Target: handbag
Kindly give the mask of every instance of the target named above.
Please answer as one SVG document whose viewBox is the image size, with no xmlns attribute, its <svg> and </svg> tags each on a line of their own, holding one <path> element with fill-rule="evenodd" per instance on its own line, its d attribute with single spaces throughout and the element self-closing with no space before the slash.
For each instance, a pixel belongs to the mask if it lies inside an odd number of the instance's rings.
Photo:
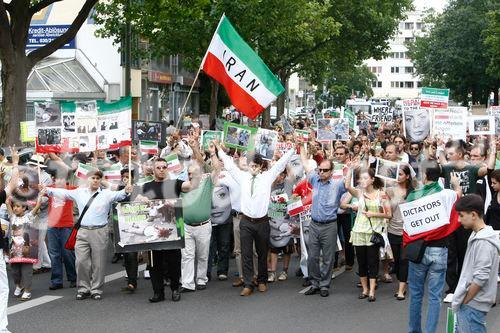
<svg viewBox="0 0 500 333">
<path fill-rule="evenodd" d="M 372 234 L 370 238 L 370 242 L 374 245 L 384 248 L 385 246 L 385 242 L 383 237 L 382 234 L 378 233 L 379 232 L 374 231 L 370 217 L 367 217 L 370 224 L 370 226 L 372 230 Z M 368 208 L 365 203 L 364 208 L 365 212 L 368 212 Z"/>
<path fill-rule="evenodd" d="M 68 250 L 74 250 L 75 248 L 77 234 L 81 224 L 83 217 L 93 201 L 99 193 L 100 192 L 96 191 L 89 200 L 83 210 L 78 220 L 73 227 L 64 247 Z"/>
<path fill-rule="evenodd" d="M 404 248 L 402 257 L 403 259 L 407 259 L 412 262 L 415 263 L 420 263 L 422 259 L 425 252 L 426 247 L 426 243 L 424 239 L 422 238 L 407 244 Z"/>
</svg>

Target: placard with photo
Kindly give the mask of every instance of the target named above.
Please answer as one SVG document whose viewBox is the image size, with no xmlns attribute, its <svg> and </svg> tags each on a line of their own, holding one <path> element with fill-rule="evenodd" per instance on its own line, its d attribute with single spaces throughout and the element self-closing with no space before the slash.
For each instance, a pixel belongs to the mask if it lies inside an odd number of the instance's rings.
<svg viewBox="0 0 500 333">
<path fill-rule="evenodd" d="M 225 122 L 224 127 L 224 143 L 226 147 L 233 148 L 250 151 L 254 149 L 254 137 L 257 131 L 257 128 L 241 125 L 229 122 Z"/>
<path fill-rule="evenodd" d="M 137 142 L 142 141 L 155 141 L 160 143 L 165 142 L 165 131 L 164 126 L 162 122 L 154 122 L 141 120 L 137 120 L 132 123 L 133 140 Z"/>
<path fill-rule="evenodd" d="M 378 158 L 377 157 L 377 162 L 376 167 L 375 176 L 381 178 L 385 180 L 393 181 L 397 181 L 399 172 L 400 163 L 382 159 Z"/>
<path fill-rule="evenodd" d="M 468 119 L 469 135 L 494 135 L 496 130 L 495 123 L 495 116 L 469 116 Z"/>
<path fill-rule="evenodd" d="M 255 149 L 256 153 L 262 155 L 263 159 L 268 160 L 272 160 L 272 159 L 277 148 L 278 138 L 278 132 L 266 129 L 259 128 L 255 137 Z"/>
<path fill-rule="evenodd" d="M 54 127 L 61 126 L 61 110 L 58 102 L 52 101 L 34 101 L 34 109 L 36 126 L 37 128 Z"/>
</svg>

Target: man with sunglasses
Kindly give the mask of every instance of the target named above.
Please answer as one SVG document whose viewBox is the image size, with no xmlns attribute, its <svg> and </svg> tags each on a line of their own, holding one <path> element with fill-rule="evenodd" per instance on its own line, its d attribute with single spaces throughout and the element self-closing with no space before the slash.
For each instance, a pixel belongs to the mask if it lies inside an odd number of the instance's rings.
<svg viewBox="0 0 500 333">
<path fill-rule="evenodd" d="M 333 179 L 333 162 L 326 159 L 321 162 L 317 172 L 310 168 L 308 162 L 307 154 L 304 146 L 302 146 L 300 151 L 301 155 L 301 159 L 307 174 L 307 178 L 313 189 L 311 213 L 312 221 L 309 227 L 308 268 L 309 278 L 311 285 L 310 289 L 305 292 L 305 295 L 311 295 L 319 293 L 323 297 L 329 296 L 329 292 L 336 249 L 337 233 L 337 212 L 339 207 L 342 194 L 346 192 L 343 179 Z M 320 268 L 320 252 L 323 256 L 323 264 Z"/>
<path fill-rule="evenodd" d="M 152 256 L 150 274 L 154 295 L 148 300 L 153 303 L 159 302 L 165 300 L 164 289 L 164 279 L 169 278 L 173 301 L 179 301 L 181 297 L 180 290 L 181 262 L 181 249 L 174 249 L 172 250 L 153 250 L 151 256 Z M 146 201 L 160 199 L 172 199 L 179 198 L 181 192 L 188 192 L 197 186 L 193 182 L 176 179 L 169 179 L 167 163 L 164 158 L 159 158 L 154 161 L 153 172 L 154 180 L 143 184 L 139 191 L 134 191 L 132 197 L 132 201 Z"/>
<path fill-rule="evenodd" d="M 240 295 L 245 296 L 251 295 L 253 291 L 252 277 L 254 272 L 253 265 L 253 247 L 254 241 L 258 259 L 258 290 L 264 293 L 267 289 L 267 263 L 268 245 L 270 234 L 270 229 L 268 213 L 269 200 L 271 193 L 271 187 L 274 181 L 285 168 L 290 161 L 295 151 L 293 148 L 286 153 L 270 168 L 266 171 L 262 171 L 264 164 L 261 154 L 251 154 L 247 156 L 249 170 L 246 172 L 238 168 L 231 157 L 224 153 L 220 144 L 215 140 L 218 156 L 222 161 L 225 168 L 239 184 L 241 188 L 241 207 L 242 217 L 240 223 L 240 235 L 243 271 L 244 287 Z"/>
</svg>

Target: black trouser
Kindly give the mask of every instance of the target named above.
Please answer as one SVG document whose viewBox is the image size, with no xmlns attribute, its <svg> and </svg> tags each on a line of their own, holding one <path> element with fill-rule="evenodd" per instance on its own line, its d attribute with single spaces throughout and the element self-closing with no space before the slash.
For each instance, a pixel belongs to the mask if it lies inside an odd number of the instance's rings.
<svg viewBox="0 0 500 333">
<path fill-rule="evenodd" d="M 135 287 L 137 287 L 138 267 L 138 253 L 136 252 L 132 252 L 128 253 L 124 253 L 124 264 L 127 275 L 127 278 L 128 284 L 131 284 Z"/>
<path fill-rule="evenodd" d="M 179 288 L 180 284 L 181 268 L 181 249 L 176 249 L 174 250 L 157 250 L 152 252 L 153 259 L 151 265 L 150 273 L 152 285 L 155 294 L 164 294 L 164 282 L 165 278 L 170 278 L 170 286 L 171 290 L 175 290 Z"/>
<path fill-rule="evenodd" d="M 378 274 L 379 268 L 379 257 L 380 251 L 379 246 L 375 245 L 369 246 L 355 246 L 356 254 L 358 265 L 359 272 L 358 273 L 360 277 L 368 277 L 371 279 L 376 279 Z"/>
<path fill-rule="evenodd" d="M 348 266 L 354 266 L 354 260 L 355 254 L 353 245 L 349 242 L 351 231 L 352 226 L 351 225 L 351 214 L 338 214 L 337 217 L 338 233 L 341 229 L 344 240 L 343 246 L 345 257 L 345 264 Z M 338 267 L 338 260 L 339 252 L 335 252 L 335 259 L 334 268 Z"/>
<path fill-rule="evenodd" d="M 447 261 L 446 282 L 449 288 L 449 293 L 454 293 L 455 289 L 456 289 L 461 272 L 469 238 L 472 230 L 471 229 L 467 230 L 461 225 L 458 229 L 448 236 L 448 257 Z"/>
<path fill-rule="evenodd" d="M 254 271 L 253 264 L 253 246 L 254 242 L 258 258 L 258 274 L 257 281 L 260 283 L 267 283 L 267 261 L 268 245 L 270 234 L 270 226 L 267 219 L 257 222 L 251 222 L 243 215 L 240 222 L 240 238 L 241 244 L 242 264 L 243 276 L 245 287 L 253 288 L 252 281 Z"/>
<path fill-rule="evenodd" d="M 231 235 L 233 231 L 233 223 L 227 223 L 220 225 L 213 225 L 210 243 L 209 259 L 208 261 L 207 276 L 210 276 L 214 262 L 215 257 L 217 257 L 217 276 L 222 274 L 227 275 L 229 266 L 229 259 L 231 244 Z"/>
<path fill-rule="evenodd" d="M 407 283 L 408 273 L 408 259 L 404 259 L 402 256 L 403 252 L 403 236 L 393 235 L 395 234 L 388 233 L 388 238 L 390 243 L 394 258 L 394 273 L 396 274 L 398 281 Z"/>
</svg>

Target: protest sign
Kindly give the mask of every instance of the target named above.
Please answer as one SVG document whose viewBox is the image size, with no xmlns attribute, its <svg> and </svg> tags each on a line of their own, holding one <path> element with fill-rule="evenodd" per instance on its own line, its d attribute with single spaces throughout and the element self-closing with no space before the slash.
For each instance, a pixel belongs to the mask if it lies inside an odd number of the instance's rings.
<svg viewBox="0 0 500 333">
<path fill-rule="evenodd" d="M 432 136 L 438 136 L 443 137 L 447 141 L 453 137 L 453 140 L 466 139 L 467 123 L 467 107 L 451 107 L 447 109 L 437 109 L 433 110 L 432 123 Z"/>
<path fill-rule="evenodd" d="M 22 142 L 35 142 L 37 135 L 36 126 L 36 122 L 34 121 L 23 121 L 25 122 L 20 122 L 21 143 Z"/>
<path fill-rule="evenodd" d="M 255 128 L 228 122 L 225 122 L 224 127 L 224 143 L 226 147 L 233 148 L 250 151 L 254 148 L 254 136 L 257 131 L 257 128 Z"/>
<path fill-rule="evenodd" d="M 403 99 L 402 102 L 401 109 L 402 107 L 402 112 L 407 111 L 415 111 L 420 109 L 420 99 Z"/>
<path fill-rule="evenodd" d="M 446 333 L 457 333 L 458 331 L 456 316 L 456 314 L 451 307 L 448 307 L 447 310 L 446 330 Z"/>
<path fill-rule="evenodd" d="M 356 123 L 356 117 L 354 112 L 349 108 L 344 110 L 343 117 L 344 118 L 348 120 L 349 127 L 352 129 L 353 129 Z"/>
<path fill-rule="evenodd" d="M 281 123 L 282 121 L 283 129 L 284 133 L 287 134 L 293 133 L 294 129 L 293 127 L 290 123 L 287 118 L 283 113 L 280 118 Z"/>
<path fill-rule="evenodd" d="M 135 119 L 132 123 L 132 137 L 135 142 L 142 141 L 153 141 L 161 143 L 165 143 L 165 133 L 166 131 L 162 122 L 155 122 L 139 120 L 135 121 Z"/>
<path fill-rule="evenodd" d="M 191 126 L 192 124 L 192 118 L 189 116 L 185 116 L 183 119 L 183 128 L 187 128 Z"/>
<path fill-rule="evenodd" d="M 336 140 L 347 141 L 349 138 L 349 127 L 347 119 L 339 118 L 333 119 L 332 117 L 327 119 L 319 119 L 317 122 L 317 137 L 318 141 L 332 141 Z"/>
<path fill-rule="evenodd" d="M 59 101 L 59 111 L 55 111 L 55 107 L 51 107 L 38 103 L 39 115 L 37 125 L 36 151 L 40 153 L 61 152 L 84 152 L 93 151 L 97 149 L 118 149 L 119 147 L 131 145 L 131 115 L 132 101 L 131 97 L 125 97 L 116 102 L 108 103 L 101 101 Z M 56 118 L 55 114 L 59 114 Z"/>
<path fill-rule="evenodd" d="M 496 130 L 495 125 L 495 116 L 469 116 L 468 119 L 469 135 L 494 135 Z"/>
<path fill-rule="evenodd" d="M 435 193 L 407 203 L 400 204 L 399 208 L 403 219 L 405 232 L 410 236 L 433 230 L 450 223 L 449 220 L 449 214 L 446 210 L 446 204 L 443 200 L 443 197 L 441 193 Z"/>
<path fill-rule="evenodd" d="M 121 203 L 115 204 L 117 221 L 114 225 L 115 243 L 115 251 L 119 253 L 126 252 L 135 252 L 145 250 L 156 250 L 179 249 L 184 247 L 184 224 L 182 212 L 182 199 L 163 199 L 159 200 L 151 200 L 148 202 L 137 202 Z"/>
<path fill-rule="evenodd" d="M 278 138 L 278 132 L 261 128 L 258 128 L 257 134 L 255 136 L 255 151 L 261 155 L 264 159 L 268 160 L 272 159 L 277 148 Z"/>
<path fill-rule="evenodd" d="M 11 246 L 9 250 L 9 263 L 13 264 L 16 263 L 30 263 L 34 264 L 38 262 L 38 235 L 39 231 L 34 226 L 32 222 L 26 223 L 14 224 L 10 226 L 10 240 Z"/>
<path fill-rule="evenodd" d="M 397 162 L 395 162 L 378 158 L 377 157 L 377 162 L 376 167 L 375 176 L 386 180 L 393 181 L 397 181 L 399 172 L 399 168 L 400 164 Z"/>
<path fill-rule="evenodd" d="M 413 100 L 404 100 L 407 101 L 414 101 L 414 103 L 409 106 L 403 106 L 402 112 L 403 120 L 403 126 L 406 137 L 409 142 L 421 142 L 425 140 L 429 135 L 431 126 L 430 119 L 430 110 L 425 108 L 420 108 L 416 103 L 420 100 L 417 99 Z"/>
<path fill-rule="evenodd" d="M 372 110 L 370 121 L 371 122 L 379 124 L 393 121 L 393 111 L 389 106 L 385 105 L 373 105 L 371 110 Z"/>
<path fill-rule="evenodd" d="M 34 108 L 36 127 L 41 128 L 60 127 L 62 124 L 61 111 L 59 103 L 52 101 L 34 101 Z"/>
<path fill-rule="evenodd" d="M 424 108 L 441 109 L 447 109 L 448 107 L 449 93 L 449 89 L 439 89 L 435 88 L 423 87 L 421 90 L 420 107 Z"/>
<path fill-rule="evenodd" d="M 294 144 L 291 142 L 277 142 L 276 147 L 277 150 L 283 153 L 285 153 L 294 147 Z"/>
<path fill-rule="evenodd" d="M 222 142 L 223 135 L 223 131 L 217 131 L 203 130 L 201 136 L 201 141 L 200 145 L 202 150 L 208 150 L 209 144 L 210 142 L 215 141 Z"/>
<path fill-rule="evenodd" d="M 500 106 L 491 106 L 489 109 L 489 114 L 495 118 L 495 135 L 500 135 Z"/>
</svg>

